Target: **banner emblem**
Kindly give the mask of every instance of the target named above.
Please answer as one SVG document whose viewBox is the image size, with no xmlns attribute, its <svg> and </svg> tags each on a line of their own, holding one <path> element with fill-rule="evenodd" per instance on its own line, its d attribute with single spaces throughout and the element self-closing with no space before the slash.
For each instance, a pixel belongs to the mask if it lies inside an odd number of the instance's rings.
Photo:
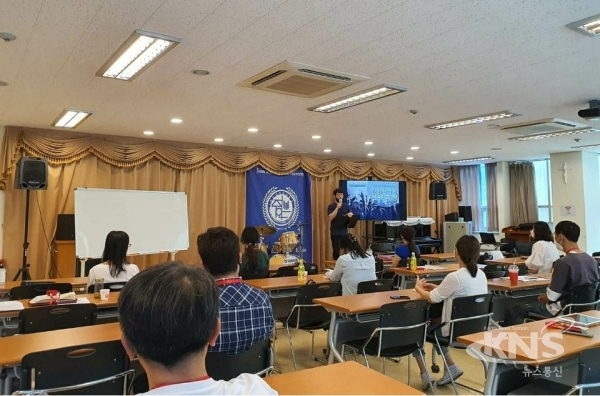
<svg viewBox="0 0 600 396">
<path fill-rule="evenodd" d="M 296 194 L 291 188 L 279 189 L 276 187 L 272 187 L 265 195 L 263 202 L 263 216 L 267 223 L 277 228 L 286 228 L 295 224 L 298 218 L 300 210 L 298 198 Z"/>
</svg>

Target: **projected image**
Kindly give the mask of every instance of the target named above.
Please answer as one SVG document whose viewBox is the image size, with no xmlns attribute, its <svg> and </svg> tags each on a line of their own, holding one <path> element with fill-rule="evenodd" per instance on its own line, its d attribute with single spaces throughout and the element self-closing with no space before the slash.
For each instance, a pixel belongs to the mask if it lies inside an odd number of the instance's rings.
<svg viewBox="0 0 600 396">
<path fill-rule="evenodd" d="M 399 212 L 399 182 L 373 181 L 347 181 L 345 187 L 347 194 L 347 201 L 352 212 L 361 216 L 360 219 L 371 220 L 393 220 L 402 218 Z"/>
</svg>

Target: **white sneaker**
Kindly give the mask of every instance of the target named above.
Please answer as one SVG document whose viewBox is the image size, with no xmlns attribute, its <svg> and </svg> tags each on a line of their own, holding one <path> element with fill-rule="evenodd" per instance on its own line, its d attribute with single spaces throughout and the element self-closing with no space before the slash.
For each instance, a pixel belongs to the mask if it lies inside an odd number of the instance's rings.
<svg viewBox="0 0 600 396">
<path fill-rule="evenodd" d="M 452 382 L 450 375 L 452 375 L 452 379 L 455 380 L 459 378 L 459 377 L 463 375 L 463 371 L 456 365 L 453 365 L 448 368 L 445 372 L 443 377 L 435 383 L 439 386 L 441 386 L 446 385 Z"/>
<path fill-rule="evenodd" d="M 431 375 L 428 374 L 430 373 L 423 373 L 421 374 L 422 386 L 422 390 L 425 391 L 431 387 L 431 386 L 435 381 Z"/>
</svg>

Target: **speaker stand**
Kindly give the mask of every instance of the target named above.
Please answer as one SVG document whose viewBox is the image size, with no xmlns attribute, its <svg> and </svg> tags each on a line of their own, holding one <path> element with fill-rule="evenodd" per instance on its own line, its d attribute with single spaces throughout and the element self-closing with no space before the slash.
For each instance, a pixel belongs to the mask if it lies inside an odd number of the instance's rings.
<svg viewBox="0 0 600 396">
<path fill-rule="evenodd" d="M 17 273 L 13 280 L 13 281 L 17 281 L 20 276 L 22 277 L 22 281 L 30 280 L 32 279 L 29 270 L 30 264 L 27 263 L 27 254 L 29 245 L 28 238 L 29 215 L 30 195 L 30 189 L 26 189 L 26 199 L 25 222 L 25 226 L 23 248 L 23 255 L 22 266 Z"/>
</svg>

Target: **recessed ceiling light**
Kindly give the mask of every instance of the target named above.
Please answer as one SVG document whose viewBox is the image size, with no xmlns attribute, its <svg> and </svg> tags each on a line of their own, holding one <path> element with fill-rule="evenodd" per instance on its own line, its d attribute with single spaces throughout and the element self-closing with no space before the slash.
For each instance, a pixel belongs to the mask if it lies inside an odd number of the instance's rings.
<svg viewBox="0 0 600 396">
<path fill-rule="evenodd" d="M 326 153 L 329 153 L 333 150 L 329 149 L 324 149 L 323 151 Z"/>
<path fill-rule="evenodd" d="M 415 158 L 413 157 L 409 157 L 411 156 L 407 157 L 406 156 L 406 160 L 412 160 Z"/>
<path fill-rule="evenodd" d="M 450 154 L 457 154 L 460 152 L 456 151 L 451 151 Z"/>
<path fill-rule="evenodd" d="M 258 132 L 258 128 L 254 127 L 251 127 L 246 130 L 251 133 L 255 133 Z"/>
<path fill-rule="evenodd" d="M 222 142 L 225 140 L 222 138 L 215 138 L 214 141 L 217 142 Z"/>
<path fill-rule="evenodd" d="M 317 140 L 322 138 L 321 137 L 320 135 L 313 135 L 312 138 L 313 139 Z"/>
<path fill-rule="evenodd" d="M 149 136 L 154 135 L 154 132 L 152 131 L 146 130 L 148 131 L 143 131 L 143 134 Z"/>
<path fill-rule="evenodd" d="M 417 150 L 421 147 L 417 146 L 413 146 L 409 149 L 413 150 Z"/>
<path fill-rule="evenodd" d="M 8 83 L 4 81 L 0 81 L 0 86 L 8 86 Z"/>
<path fill-rule="evenodd" d="M 459 160 L 445 161 L 443 162 L 446 163 L 451 164 L 466 163 L 483 161 L 493 159 L 492 157 L 478 157 L 476 158 L 472 158 Z"/>
<path fill-rule="evenodd" d="M 178 118 L 173 118 L 170 120 L 173 124 L 174 123 L 178 124 L 183 122 L 183 120 Z"/>
<path fill-rule="evenodd" d="M 427 128 L 436 130 L 440 130 L 468 125 L 476 124 L 488 121 L 513 117 L 522 115 L 508 110 L 503 111 L 466 118 L 434 124 L 424 126 Z"/>
<path fill-rule="evenodd" d="M 273 147 L 276 148 L 280 148 L 283 146 L 280 144 L 274 144 Z"/>
<path fill-rule="evenodd" d="M 563 131 L 540 134 L 531 135 L 518 137 L 509 138 L 508 140 L 524 141 L 541 139 L 555 137 L 559 137 L 580 134 L 600 132 L 600 129 L 591 128 L 587 127 L 585 128 L 580 128 L 568 130 Z"/>
<path fill-rule="evenodd" d="M 52 125 L 56 127 L 70 128 L 74 128 L 81 124 L 87 118 L 92 115 L 92 112 L 75 110 L 64 109 L 55 120 Z"/>
<path fill-rule="evenodd" d="M 166 53 L 177 45 L 182 40 L 173 37 L 141 30 L 136 30 L 121 46 L 98 71 L 96 75 L 101 77 L 114 78 L 119 80 L 130 81 L 135 78 Z"/>
<path fill-rule="evenodd" d="M 196 75 L 203 76 L 210 74 L 208 73 L 210 72 L 206 70 L 196 69 L 198 70 L 193 70 L 192 73 Z"/>
<path fill-rule="evenodd" d="M 312 107 L 307 110 L 324 113 L 329 113 L 344 109 L 400 93 L 407 91 L 407 88 L 385 84 L 383 84 L 378 86 L 365 90 L 331 101 Z"/>
<path fill-rule="evenodd" d="M 373 145 L 373 142 L 371 141 L 367 141 L 363 144 L 368 145 Z"/>
<path fill-rule="evenodd" d="M 373 153 L 368 153 L 367 156 L 372 157 L 376 155 Z"/>
<path fill-rule="evenodd" d="M 600 35 L 600 15 L 596 15 L 591 17 L 574 22 L 567 25 L 566 26 L 588 36 L 593 37 Z"/>
</svg>

